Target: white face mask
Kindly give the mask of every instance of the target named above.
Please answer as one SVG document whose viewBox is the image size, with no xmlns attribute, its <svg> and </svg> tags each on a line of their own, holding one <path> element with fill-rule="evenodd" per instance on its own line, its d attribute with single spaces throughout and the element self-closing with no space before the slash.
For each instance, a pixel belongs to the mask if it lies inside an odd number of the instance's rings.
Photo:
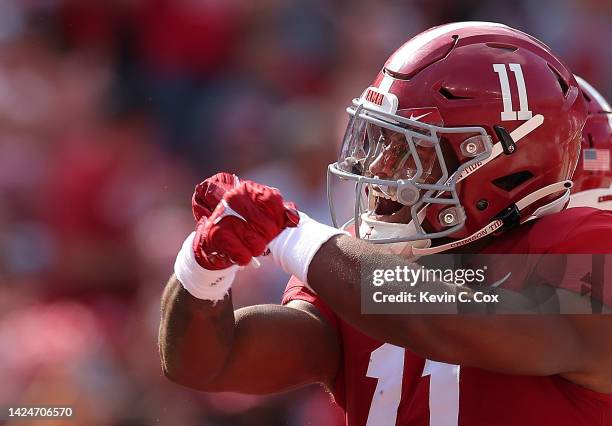
<svg viewBox="0 0 612 426">
<path fill-rule="evenodd" d="M 412 221 L 408 224 L 383 222 L 372 218 L 365 212 L 361 217 L 360 234 L 364 240 L 372 240 L 392 238 L 402 238 L 414 236 L 417 232 Z M 419 256 L 412 255 L 411 247 L 422 248 L 428 248 L 431 244 L 431 240 L 421 240 L 384 244 L 379 246 L 391 253 L 407 258 L 410 262 L 416 260 Z"/>
</svg>

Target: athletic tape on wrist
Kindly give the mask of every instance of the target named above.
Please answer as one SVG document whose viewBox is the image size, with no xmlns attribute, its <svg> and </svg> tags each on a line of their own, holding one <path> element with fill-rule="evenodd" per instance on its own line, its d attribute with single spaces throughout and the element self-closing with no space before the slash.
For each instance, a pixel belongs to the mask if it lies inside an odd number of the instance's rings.
<svg viewBox="0 0 612 426">
<path fill-rule="evenodd" d="M 336 235 L 349 235 L 349 233 L 317 222 L 299 211 L 300 221 L 298 226 L 294 228 L 287 228 L 268 245 L 273 259 L 285 272 L 293 275 L 307 285 L 307 275 L 310 264 L 314 256 L 323 244 Z"/>
<path fill-rule="evenodd" d="M 196 298 L 216 302 L 225 298 L 228 293 L 235 278 L 236 272 L 241 268 L 235 265 L 222 270 L 208 270 L 199 265 L 196 260 L 193 251 L 193 243 L 196 232 L 192 232 L 185 240 L 177 256 L 174 266 L 174 272 L 177 279 L 188 292 Z"/>
</svg>

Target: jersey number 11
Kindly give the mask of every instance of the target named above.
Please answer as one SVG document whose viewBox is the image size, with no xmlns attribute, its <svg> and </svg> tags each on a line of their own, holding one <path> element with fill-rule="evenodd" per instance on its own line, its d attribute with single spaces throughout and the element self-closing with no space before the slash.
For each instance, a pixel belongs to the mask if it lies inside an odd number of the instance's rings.
<svg viewBox="0 0 612 426">
<path fill-rule="evenodd" d="M 405 355 L 405 349 L 397 346 L 386 343 L 372 352 L 366 376 L 378 379 L 371 404 L 366 426 L 396 426 L 397 413 L 401 398 Z M 459 366 L 434 361 L 426 360 L 422 373 L 423 377 L 430 376 L 429 400 L 430 426 L 458 426 L 459 398 Z"/>
</svg>

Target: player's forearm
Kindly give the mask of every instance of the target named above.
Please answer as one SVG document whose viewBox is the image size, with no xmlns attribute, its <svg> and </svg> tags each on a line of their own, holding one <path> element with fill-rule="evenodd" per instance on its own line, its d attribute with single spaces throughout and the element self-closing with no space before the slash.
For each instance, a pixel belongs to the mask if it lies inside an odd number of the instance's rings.
<svg viewBox="0 0 612 426">
<path fill-rule="evenodd" d="M 197 299 L 188 293 L 173 275 L 165 288 L 162 298 L 162 309 L 159 336 L 159 347 L 163 372 L 169 379 L 186 386 L 199 389 L 206 389 L 206 385 L 221 373 L 231 351 L 234 339 L 235 323 L 233 308 L 230 295 L 215 304 L 209 301 Z"/>
<path fill-rule="evenodd" d="M 311 262 L 308 272 L 308 283 L 331 308 L 342 318 L 355 327 L 377 339 L 400 346 L 409 347 L 408 342 L 414 345 L 415 341 L 420 338 L 417 334 L 423 330 L 420 324 L 424 317 L 415 315 L 363 315 L 361 308 L 361 287 L 373 270 L 387 267 L 391 268 L 404 265 L 411 266 L 409 262 L 404 259 L 377 251 L 375 247 L 346 236 L 340 236 L 331 239 L 321 247 Z M 406 287 L 407 291 L 414 290 Z"/>
<path fill-rule="evenodd" d="M 405 305 L 406 315 L 367 315 L 362 312 L 361 286 L 371 282 L 374 269 L 394 269 L 398 266 L 402 267 L 418 268 L 419 266 L 401 257 L 386 253 L 371 244 L 346 236 L 340 236 L 330 240 L 322 246 L 311 262 L 308 274 L 308 283 L 336 313 L 348 323 L 376 339 L 411 349 L 431 359 L 455 363 L 459 363 L 464 357 L 472 357 L 462 351 L 471 345 L 475 335 L 481 327 L 482 321 L 473 315 L 438 315 L 442 314 L 457 314 L 459 309 L 470 309 L 471 314 L 486 313 L 486 306 L 478 304 L 460 304 L 455 301 L 432 303 L 413 303 Z M 465 293 L 468 298 L 474 293 L 466 288 L 447 283 L 434 282 L 420 283 L 410 285 L 406 283 L 398 284 L 404 292 L 418 295 L 423 291 L 439 295 Z"/>
<path fill-rule="evenodd" d="M 417 315 L 430 312 L 430 305 L 410 304 L 406 315 L 364 315 L 361 310 L 361 286 L 369 280 L 374 269 L 415 266 L 404 259 L 380 252 L 371 245 L 350 237 L 340 236 L 329 241 L 321 247 L 311 262 L 308 274 L 308 283 L 339 316 L 354 327 L 379 340 L 407 348 L 429 359 L 455 364 L 469 365 L 506 373 L 541 375 L 554 374 L 581 367 L 572 362 L 573 354 L 578 346 L 575 334 L 564 317 L 549 315 L 532 316 L 506 315 L 491 315 L 484 319 L 481 315 Z M 455 313 L 464 306 L 475 310 L 470 313 L 485 313 L 485 307 L 473 303 L 462 305 L 454 303 L 436 303 L 437 312 Z M 452 284 L 428 282 L 426 290 L 431 293 L 470 291 Z M 406 286 L 402 291 L 417 293 L 425 289 L 418 284 L 414 286 Z M 564 348 L 554 354 L 550 353 L 549 347 Z M 521 301 L 520 294 L 507 293 Z M 519 355 L 524 363 L 514 362 Z"/>
</svg>

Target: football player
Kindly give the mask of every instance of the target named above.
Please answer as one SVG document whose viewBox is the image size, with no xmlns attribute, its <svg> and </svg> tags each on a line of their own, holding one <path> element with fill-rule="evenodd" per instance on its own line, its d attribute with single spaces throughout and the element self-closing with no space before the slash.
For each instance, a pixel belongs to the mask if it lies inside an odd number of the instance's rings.
<svg viewBox="0 0 612 426">
<path fill-rule="evenodd" d="M 574 76 L 543 43 L 526 34 L 501 24 L 464 22 L 435 27 L 410 40 L 391 56 L 373 83 L 347 110 L 350 118 L 339 159 L 329 167 L 330 175 L 355 182 L 355 217 L 339 230 L 316 222 L 284 200 L 278 190 L 222 172 L 197 185 L 191 205 L 198 225 L 182 246 L 163 296 L 160 347 L 163 370 L 168 379 L 192 388 L 207 391 L 232 391 L 261 394 L 281 391 L 312 383 L 324 383 L 346 414 L 347 426 L 560 425 L 611 426 L 612 422 L 612 316 L 602 315 L 370 315 L 361 312 L 361 290 L 376 269 L 415 268 L 414 258 L 435 253 L 609 253 L 612 248 L 612 213 L 587 208 L 567 209 L 571 176 L 578 160 L 582 127 L 586 119 L 586 107 Z M 234 275 L 265 253 L 292 276 L 280 305 L 251 306 L 234 311 L 230 291 Z M 454 283 L 426 283 L 431 293 L 474 294 Z M 426 284 L 418 283 L 407 292 L 421 292 Z"/>
<path fill-rule="evenodd" d="M 583 132 L 581 153 L 577 167 L 573 177 L 573 184 L 569 207 L 577 207 L 583 206 L 612 210 L 612 173 L 610 152 L 612 148 L 612 109 L 609 104 L 598 91 L 580 77 L 576 77 L 588 107 L 588 116 Z"/>
</svg>

